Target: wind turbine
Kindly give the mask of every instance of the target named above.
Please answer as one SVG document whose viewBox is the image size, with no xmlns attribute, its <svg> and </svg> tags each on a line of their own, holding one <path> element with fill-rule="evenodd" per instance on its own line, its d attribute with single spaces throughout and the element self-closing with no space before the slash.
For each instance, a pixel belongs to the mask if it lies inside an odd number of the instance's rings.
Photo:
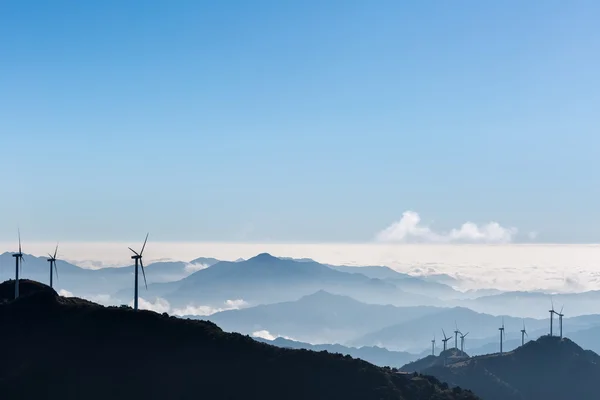
<svg viewBox="0 0 600 400">
<path fill-rule="evenodd" d="M 458 334 L 461 333 L 458 328 L 456 321 L 455 322 L 455 329 L 454 333 L 455 337 L 455 349 L 458 349 Z"/>
<path fill-rule="evenodd" d="M 53 255 L 49 253 L 48 254 L 50 258 L 46 260 L 50 263 L 50 287 L 53 288 L 53 266 L 56 273 L 57 280 L 58 278 L 58 273 L 56 265 L 56 259 L 58 247 L 58 243 L 55 249 L 55 251 Z"/>
<path fill-rule="evenodd" d="M 435 342 L 436 344 L 435 334 L 432 340 L 431 339 L 432 347 L 432 354 L 434 357 L 435 353 Z"/>
<path fill-rule="evenodd" d="M 19 249 L 18 253 L 15 253 L 11 256 L 15 257 L 16 264 L 15 269 L 15 298 L 16 300 L 19 296 L 19 274 L 21 265 L 24 259 L 23 260 L 23 255 L 21 245 L 20 230 L 18 230 Z"/>
<path fill-rule="evenodd" d="M 522 336 L 522 347 L 524 344 L 524 339 L 526 335 L 528 336 L 527 332 L 526 331 L 524 320 L 523 321 L 523 329 L 521 330 Z"/>
<path fill-rule="evenodd" d="M 141 266 L 142 273 L 143 275 L 146 288 L 147 290 L 147 284 L 142 260 L 142 256 L 148 237 L 148 233 L 141 250 L 139 254 L 135 251 L 129 247 L 129 249 L 135 254 L 130 257 L 135 260 L 134 274 L 135 278 L 134 289 L 134 310 L 138 311 L 138 265 Z"/>
<path fill-rule="evenodd" d="M 549 311 L 550 315 L 550 336 L 553 336 L 553 316 L 556 311 L 555 312 L 553 305 L 553 301 L 551 297 L 551 303 L 552 307 Z"/>
<path fill-rule="evenodd" d="M 561 308 L 560 312 L 558 313 L 557 314 L 559 318 L 559 323 L 560 335 L 561 340 L 563 336 L 562 322 L 562 319 L 564 315 L 563 313 L 562 315 L 563 308 L 564 310 L 564 304 Z"/>
<path fill-rule="evenodd" d="M 460 337 L 461 341 L 461 353 L 464 353 L 464 342 L 466 337 L 469 333 L 468 331 L 467 333 L 463 335 L 462 332 Z"/>
<path fill-rule="evenodd" d="M 503 340 L 505 336 L 505 332 L 504 331 L 505 327 L 504 326 L 504 322 L 502 318 L 502 326 L 503 327 L 499 328 L 500 334 L 500 354 L 503 354 Z"/>
<path fill-rule="evenodd" d="M 444 330 L 442 329 L 443 334 L 444 338 L 442 341 L 443 341 L 443 351 L 445 352 L 447 348 L 447 341 L 451 339 L 451 337 L 447 337 L 445 334 Z"/>
</svg>

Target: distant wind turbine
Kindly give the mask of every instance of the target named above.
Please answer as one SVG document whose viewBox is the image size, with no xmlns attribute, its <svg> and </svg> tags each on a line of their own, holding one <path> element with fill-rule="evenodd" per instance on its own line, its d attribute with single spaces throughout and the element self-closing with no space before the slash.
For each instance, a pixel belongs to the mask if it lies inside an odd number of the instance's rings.
<svg viewBox="0 0 600 400">
<path fill-rule="evenodd" d="M 435 334 L 432 340 L 431 339 L 432 347 L 432 354 L 434 357 L 435 353 L 435 342 L 436 344 Z"/>
<path fill-rule="evenodd" d="M 558 313 L 557 314 L 559 318 L 559 323 L 560 335 L 561 340 L 563 336 L 562 318 L 563 319 L 564 314 L 562 314 L 563 308 L 564 310 L 564 304 L 561 308 L 560 312 Z"/>
<path fill-rule="evenodd" d="M 464 342 L 466 337 L 469 333 L 468 331 L 467 333 L 463 335 L 462 332 L 460 337 L 461 341 L 461 353 L 464 353 Z"/>
<path fill-rule="evenodd" d="M 505 336 L 505 331 L 504 333 L 505 328 L 504 325 L 504 321 L 502 317 L 502 325 L 499 329 L 500 333 L 500 354 L 503 354 L 503 340 Z"/>
<path fill-rule="evenodd" d="M 523 321 L 523 329 L 521 330 L 522 336 L 522 345 L 524 345 L 524 339 L 526 335 L 528 336 L 527 332 L 526 331 L 524 320 Z"/>
<path fill-rule="evenodd" d="M 15 298 L 16 300 L 19 296 L 19 277 L 20 267 L 21 267 L 24 260 L 22 251 L 20 234 L 20 230 L 18 230 L 18 236 L 19 248 L 18 252 L 13 254 L 13 257 L 15 257 L 16 264 L 15 269 Z"/>
<path fill-rule="evenodd" d="M 142 256 L 148 237 L 148 233 L 141 250 L 139 254 L 135 251 L 129 247 L 129 249 L 135 254 L 131 258 L 135 260 L 134 274 L 135 276 L 134 281 L 135 279 L 134 288 L 134 310 L 138 311 L 138 264 L 141 268 L 146 288 L 147 290 L 147 284 L 142 260 Z"/>
<path fill-rule="evenodd" d="M 461 333 L 459 329 L 458 328 L 456 321 L 455 322 L 455 329 L 454 333 L 455 339 L 455 349 L 458 349 L 458 334 Z"/>
<path fill-rule="evenodd" d="M 452 338 L 446 336 L 444 330 L 442 329 L 443 334 L 444 338 L 442 341 L 443 341 L 443 351 L 445 352 L 447 349 L 447 341 L 448 341 Z"/>
<path fill-rule="evenodd" d="M 58 278 L 58 273 L 56 265 L 56 259 L 58 247 L 58 243 L 55 249 L 55 251 L 53 255 L 49 253 L 48 254 L 50 258 L 46 260 L 50 263 L 50 287 L 53 288 L 53 267 L 56 274 L 57 280 Z"/>
<path fill-rule="evenodd" d="M 550 316 L 550 336 L 553 336 L 553 315 L 558 314 L 554 309 L 552 296 L 551 299 L 551 309 L 549 310 Z"/>
</svg>

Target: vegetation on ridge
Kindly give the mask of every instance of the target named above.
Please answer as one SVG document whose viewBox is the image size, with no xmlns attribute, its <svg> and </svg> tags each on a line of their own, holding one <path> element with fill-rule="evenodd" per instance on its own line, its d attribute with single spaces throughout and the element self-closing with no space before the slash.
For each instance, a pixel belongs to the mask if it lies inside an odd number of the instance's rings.
<svg viewBox="0 0 600 400">
<path fill-rule="evenodd" d="M 230 399 L 255 398 L 263 400 L 280 399 L 476 399 L 468 390 L 452 389 L 431 377 L 398 373 L 389 369 L 376 367 L 364 361 L 325 352 L 283 349 L 257 342 L 247 336 L 225 333 L 213 323 L 180 319 L 147 311 L 135 312 L 127 307 L 105 307 L 80 299 L 59 297 L 50 287 L 29 281 L 21 281 L 21 298 L 12 301 L 14 282 L 0 283 L 0 326 L 0 343 L 5 344 L 0 365 L 0 392 L 5 398 L 16 399 L 46 398 L 52 399 L 191 398 Z"/>
</svg>

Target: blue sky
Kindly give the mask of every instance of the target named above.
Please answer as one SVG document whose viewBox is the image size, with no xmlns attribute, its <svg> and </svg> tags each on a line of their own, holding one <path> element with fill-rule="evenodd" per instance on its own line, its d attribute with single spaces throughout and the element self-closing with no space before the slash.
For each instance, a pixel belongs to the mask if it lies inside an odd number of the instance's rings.
<svg viewBox="0 0 600 400">
<path fill-rule="evenodd" d="M 367 242 L 409 210 L 419 212 L 421 223 L 443 233 L 470 221 L 518 228 L 517 242 L 528 232 L 540 232 L 535 240 L 550 242 L 597 242 L 600 235 L 600 139 L 598 134 L 600 94 L 600 4 L 593 1 L 372 1 L 102 1 L 7 1 L 0 3 L 0 166 L 3 190 L 0 199 L 0 240 L 13 240 L 18 225 L 29 240 L 140 240 L 148 230 L 156 241 L 211 241 Z"/>
</svg>

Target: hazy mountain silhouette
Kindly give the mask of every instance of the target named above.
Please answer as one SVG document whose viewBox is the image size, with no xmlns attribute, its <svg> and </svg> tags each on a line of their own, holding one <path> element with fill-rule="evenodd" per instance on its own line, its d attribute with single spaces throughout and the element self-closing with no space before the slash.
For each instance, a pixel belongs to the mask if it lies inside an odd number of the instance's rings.
<svg viewBox="0 0 600 400">
<path fill-rule="evenodd" d="M 222 261 L 195 273 L 182 280 L 176 285 L 168 285 L 167 291 L 163 285 L 152 285 L 148 295 L 165 297 L 173 305 L 184 306 L 192 302 L 208 305 L 220 304 L 229 299 L 242 299 L 251 304 L 260 304 L 294 300 L 319 290 L 326 290 L 332 293 L 349 295 L 360 300 L 375 303 L 393 303 L 410 305 L 423 304 L 437 304 L 438 300 L 424 296 L 405 293 L 398 289 L 394 284 L 378 279 L 369 278 L 361 274 L 351 274 L 334 270 L 324 265 L 311 261 L 297 261 L 289 259 L 283 259 L 263 253 L 245 261 L 235 262 Z"/>
<path fill-rule="evenodd" d="M 390 351 L 386 349 L 374 346 L 357 348 L 344 346 L 339 344 L 321 344 L 313 345 L 308 343 L 300 342 L 279 337 L 274 340 L 270 340 L 262 338 L 254 337 L 255 340 L 274 345 L 279 347 L 297 349 L 303 349 L 315 351 L 327 351 L 331 353 L 336 353 L 344 355 L 349 355 L 355 358 L 361 359 L 382 367 L 388 366 L 398 368 L 415 359 L 416 355 L 405 352 L 398 352 Z"/>
<path fill-rule="evenodd" d="M 11 329 L 0 329 L 0 342 L 12 344 L 3 348 L 0 366 L 0 392 L 4 398 L 15 399 L 103 399 L 159 398 L 258 399 L 405 399 L 476 399 L 470 392 L 449 389 L 434 378 L 401 374 L 374 366 L 364 361 L 327 353 L 284 349 L 260 343 L 242 335 L 225 333 L 212 323 L 180 319 L 147 311 L 136 312 L 124 307 L 104 307 L 76 298 L 60 298 L 51 288 L 29 281 L 21 281 L 22 297 L 12 302 L 13 282 L 0 283 L 0 325 Z"/>
<path fill-rule="evenodd" d="M 422 370 L 423 373 L 431 374 L 453 385 L 469 388 L 485 400 L 569 400 L 573 399 L 590 400 L 598 398 L 597 384 L 600 379 L 600 356 L 593 352 L 582 348 L 569 339 L 556 337 L 544 336 L 537 340 L 529 342 L 509 353 L 473 357 L 465 361 L 452 364 L 446 367 L 438 365 Z"/>
<path fill-rule="evenodd" d="M 406 321 L 437 312 L 440 309 L 433 307 L 398 307 L 387 305 L 365 304 L 346 296 L 334 295 L 322 290 L 294 301 L 263 305 L 237 310 L 224 311 L 212 315 L 207 318 L 221 326 L 224 330 L 250 334 L 256 331 L 266 330 L 274 335 L 291 337 L 296 340 L 312 342 L 332 342 L 340 343 L 371 331 L 376 330 L 394 323 Z"/>
<path fill-rule="evenodd" d="M 64 289 L 80 295 L 108 294 L 113 293 L 125 287 L 131 287 L 127 292 L 127 298 L 130 298 L 133 287 L 133 266 L 101 268 L 97 269 L 90 269 L 82 268 L 60 259 L 56 263 L 58 271 L 58 278 L 54 277 L 54 287 L 58 289 Z M 194 272 L 189 266 L 200 265 L 206 268 L 219 260 L 207 258 L 200 258 L 189 263 L 173 261 L 149 263 L 146 267 L 146 276 L 148 283 L 178 281 Z M 37 257 L 25 253 L 21 273 L 21 277 L 42 282 L 49 282 L 49 264 L 46 257 Z M 1 274 L 2 278 L 14 278 L 14 258 L 11 253 L 2 253 L 0 257 Z"/>
<path fill-rule="evenodd" d="M 420 349 L 427 349 L 433 336 L 438 337 L 438 344 L 444 328 L 447 336 L 453 336 L 456 322 L 461 332 L 471 332 L 467 340 L 467 346 L 474 339 L 482 338 L 489 339 L 497 335 L 499 326 L 502 322 L 502 317 L 479 313 L 463 307 L 455 307 L 443 309 L 413 320 L 385 327 L 378 331 L 373 331 L 348 343 L 354 346 L 379 346 L 394 350 L 401 350 L 414 352 Z M 514 335 L 520 339 L 520 331 L 523 323 L 522 319 L 505 316 L 504 320 L 507 336 Z M 543 328 L 548 322 L 543 320 L 525 319 L 527 329 L 531 331 Z M 454 339 L 448 345 L 454 348 Z"/>
<path fill-rule="evenodd" d="M 548 311 L 551 306 L 551 298 L 550 294 L 539 292 L 516 291 L 518 292 L 507 292 L 494 295 L 477 297 L 476 299 L 465 301 L 461 304 L 476 311 L 495 314 L 504 313 L 509 308 L 512 314 L 517 317 L 533 317 L 537 318 L 548 317 Z M 600 300 L 600 291 L 589 291 L 580 293 L 555 294 L 551 296 L 557 312 L 561 308 L 563 304 L 566 305 L 566 313 L 567 317 L 597 313 Z"/>
</svg>

